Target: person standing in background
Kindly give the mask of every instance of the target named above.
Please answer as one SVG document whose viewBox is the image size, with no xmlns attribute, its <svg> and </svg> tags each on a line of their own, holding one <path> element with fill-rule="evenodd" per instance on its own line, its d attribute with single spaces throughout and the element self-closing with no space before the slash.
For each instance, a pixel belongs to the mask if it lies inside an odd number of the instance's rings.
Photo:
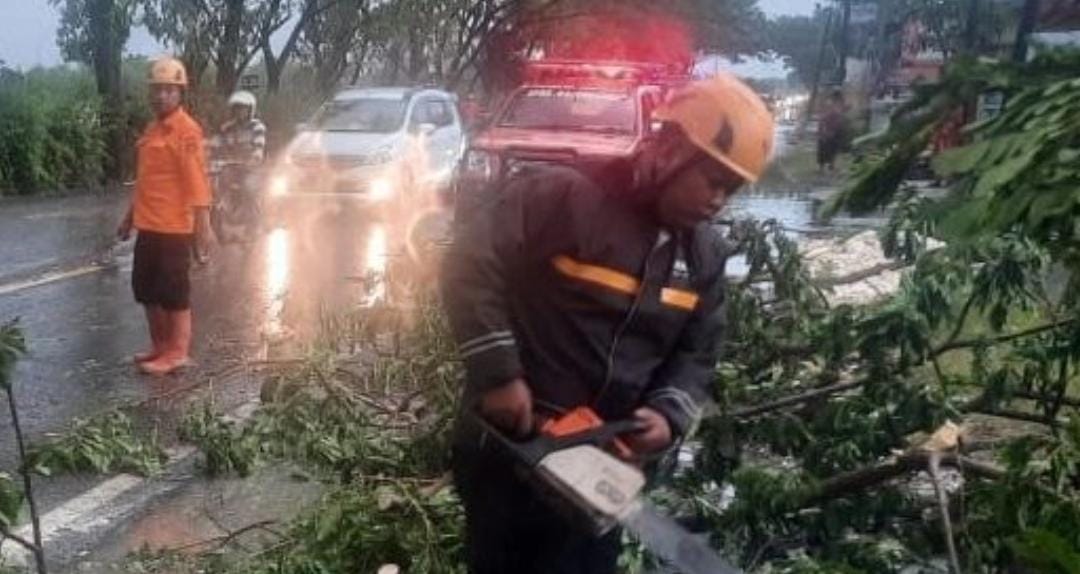
<svg viewBox="0 0 1080 574">
<path fill-rule="evenodd" d="M 144 307 L 152 343 L 151 350 L 134 356 L 140 371 L 154 375 L 166 375 L 189 365 L 192 330 L 192 315 L 190 305 L 190 268 L 193 252 L 200 260 L 204 259 L 210 240 L 209 207 L 211 203 L 211 190 L 206 175 L 206 163 L 202 128 L 182 107 L 187 81 L 186 69 L 177 59 L 165 57 L 155 61 L 151 66 L 148 80 L 150 101 L 155 117 L 137 143 L 137 170 L 135 190 L 131 206 L 118 229 L 120 240 L 128 240 L 133 230 L 137 231 L 132 276 L 132 285 L 136 301 Z"/>
<path fill-rule="evenodd" d="M 823 173 L 827 170 L 831 172 L 835 170 L 836 157 L 848 148 L 849 127 L 847 119 L 847 111 L 843 93 L 839 90 L 835 90 L 830 96 L 818 125 L 817 160 L 819 171 Z"/>
</svg>

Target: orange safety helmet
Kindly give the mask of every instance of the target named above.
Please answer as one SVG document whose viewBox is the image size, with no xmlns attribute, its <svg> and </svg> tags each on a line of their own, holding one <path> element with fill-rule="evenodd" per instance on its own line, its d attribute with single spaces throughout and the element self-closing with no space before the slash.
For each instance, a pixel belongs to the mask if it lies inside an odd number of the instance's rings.
<svg viewBox="0 0 1080 574">
<path fill-rule="evenodd" d="M 148 80 L 148 84 L 167 85 L 174 85 L 184 87 L 188 86 L 187 74 L 183 64 L 175 58 L 171 57 L 163 57 L 154 61 L 149 69 Z"/>
<path fill-rule="evenodd" d="M 772 152 L 774 133 L 774 119 L 760 96 L 744 83 L 730 74 L 722 73 L 714 77 L 693 83 L 678 91 L 655 111 L 656 119 L 678 125 L 686 137 L 697 147 L 749 182 L 757 181 L 764 171 Z"/>
</svg>

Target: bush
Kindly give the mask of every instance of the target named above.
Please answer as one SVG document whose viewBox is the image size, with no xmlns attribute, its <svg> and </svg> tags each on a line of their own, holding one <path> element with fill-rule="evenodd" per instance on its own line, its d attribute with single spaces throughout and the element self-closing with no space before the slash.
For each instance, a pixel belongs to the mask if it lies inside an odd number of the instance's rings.
<svg viewBox="0 0 1080 574">
<path fill-rule="evenodd" d="M 44 70 L 36 69 L 24 74 L 7 71 L 0 76 L 0 195 L 23 195 L 90 185 L 100 181 L 105 150 L 99 100 L 96 95 L 92 78 L 85 70 L 63 67 Z"/>
</svg>

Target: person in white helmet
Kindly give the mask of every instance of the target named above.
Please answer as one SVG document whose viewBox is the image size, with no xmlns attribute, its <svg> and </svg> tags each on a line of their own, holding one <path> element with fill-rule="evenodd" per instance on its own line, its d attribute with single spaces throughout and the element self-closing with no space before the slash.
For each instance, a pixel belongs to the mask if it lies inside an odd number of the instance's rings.
<svg viewBox="0 0 1080 574">
<path fill-rule="evenodd" d="M 233 93 L 228 100 L 230 119 L 221 126 L 219 135 L 214 139 L 215 157 L 222 160 L 243 164 L 252 167 L 261 165 L 265 159 L 266 135 L 266 126 L 256 116 L 257 100 L 254 94 L 248 91 L 241 90 Z"/>
</svg>

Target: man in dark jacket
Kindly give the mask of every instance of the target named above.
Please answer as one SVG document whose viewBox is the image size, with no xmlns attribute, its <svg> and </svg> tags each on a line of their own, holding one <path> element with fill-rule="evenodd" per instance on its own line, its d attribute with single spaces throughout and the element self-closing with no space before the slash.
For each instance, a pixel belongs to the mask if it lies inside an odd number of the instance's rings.
<svg viewBox="0 0 1080 574">
<path fill-rule="evenodd" d="M 494 198 L 461 226 L 443 270 L 443 296 L 468 376 L 453 454 L 456 486 L 466 508 L 469 571 L 473 574 L 614 574 L 620 548 L 618 531 L 598 539 L 567 522 L 540 499 L 472 420 L 474 411 L 512 435 L 527 436 L 535 430 L 538 418 L 587 404 L 606 420 L 637 419 L 645 430 L 623 438 L 639 458 L 660 453 L 691 431 L 709 394 L 722 322 L 724 251 L 721 237 L 710 223 L 732 194 L 762 173 L 771 151 L 774 122 L 759 96 L 739 81 L 727 75 L 689 85 L 656 113 L 666 125 L 654 144 L 621 185 L 567 168 L 543 167 L 523 170 L 493 192 Z"/>
</svg>

